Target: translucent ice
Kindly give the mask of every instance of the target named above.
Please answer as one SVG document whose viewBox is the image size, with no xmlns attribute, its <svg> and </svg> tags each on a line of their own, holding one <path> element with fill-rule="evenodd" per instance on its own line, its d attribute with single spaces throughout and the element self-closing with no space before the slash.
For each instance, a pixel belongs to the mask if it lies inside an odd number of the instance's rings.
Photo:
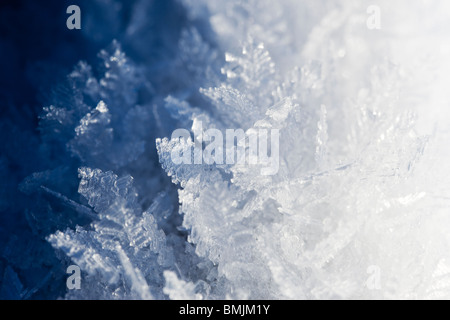
<svg viewBox="0 0 450 320">
<path fill-rule="evenodd" d="M 421 1 L 376 1 L 382 15 L 380 28 L 368 28 L 368 1 L 352 1 L 341 3 L 325 0 L 240 1 L 187 0 L 156 2 L 141 0 L 126 4 L 116 0 L 107 8 L 103 1 L 93 1 L 91 6 L 105 9 L 102 22 L 119 19 L 120 23 L 103 34 L 113 33 L 117 39 L 99 53 L 99 67 L 80 61 L 62 83 L 53 88 L 39 117 L 39 160 L 46 163 L 25 174 L 19 189 L 31 200 L 24 217 L 33 234 L 50 242 L 63 266 L 54 265 L 42 282 L 28 287 L 16 265 L 31 261 L 10 254 L 19 239 L 8 240 L 0 263 L 0 295 L 26 299 L 46 285 L 55 274 L 62 280 L 66 265 L 77 264 L 82 270 L 82 289 L 60 291 L 64 298 L 105 299 L 262 299 L 449 298 L 449 182 L 449 71 L 447 36 L 450 6 L 445 0 Z M 211 164 L 200 152 L 212 142 L 209 128 L 226 135 L 227 130 L 242 130 L 235 142 L 242 152 L 232 161 Z M 254 161 L 263 149 L 266 157 L 277 155 L 277 169 L 269 172 L 263 162 Z M 14 179 L 8 174 L 9 158 L 0 156 L 0 177 L 8 182 Z M 7 191 L 0 192 L 0 208 L 9 208 Z M 87 38 L 103 43 L 102 37 L 93 31 Z M 93 30 L 93 16 L 88 16 L 86 30 Z M 190 137 L 171 136 L 178 128 Z M 231 149 L 225 146 L 213 155 L 224 155 Z M 273 137 L 279 137 L 279 144 L 267 144 Z M 26 241 L 27 250 L 34 253 L 35 248 Z M 175 162 L 174 155 L 190 161 Z M 252 150 L 251 141 L 257 141 L 257 148 Z"/>
</svg>

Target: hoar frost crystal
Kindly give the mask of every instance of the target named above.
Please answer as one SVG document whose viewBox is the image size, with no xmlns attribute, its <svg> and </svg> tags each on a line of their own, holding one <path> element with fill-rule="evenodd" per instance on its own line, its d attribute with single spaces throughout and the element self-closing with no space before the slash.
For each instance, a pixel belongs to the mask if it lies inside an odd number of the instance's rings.
<svg viewBox="0 0 450 320">
<path fill-rule="evenodd" d="M 144 58 L 150 51 L 141 40 L 150 37 L 144 13 L 151 14 L 151 1 L 136 1 L 126 33 L 99 54 L 102 64 L 97 72 L 81 61 L 68 76 L 67 83 L 56 89 L 52 104 L 44 108 L 40 120 L 43 150 L 60 154 L 61 161 L 47 171 L 31 175 L 20 186 L 25 193 L 41 192 L 49 200 L 48 211 L 57 203 L 88 222 L 60 228 L 46 237 L 53 247 L 82 269 L 81 290 L 67 290 L 66 299 L 266 299 L 449 298 L 450 292 L 449 184 L 448 115 L 449 51 L 441 46 L 449 37 L 435 28 L 450 27 L 448 1 L 375 1 L 382 11 L 382 28 L 367 28 L 367 1 L 279 1 L 257 0 L 242 1 L 180 0 L 187 17 L 172 55 L 159 65 Z M 270 132 L 280 140 L 266 150 L 277 163 L 269 173 L 265 162 L 239 163 L 239 155 L 248 159 L 257 153 L 234 136 L 228 141 L 223 134 L 232 129 L 243 133 Z M 62 181 L 78 172 L 79 197 L 69 195 Z M 195 149 L 206 147 L 205 142 L 221 141 L 214 150 L 196 160 Z M 132 59 L 121 46 L 121 41 L 131 49 Z M 227 148 L 236 153 L 228 159 Z M 185 129 L 181 138 L 176 129 Z"/>
</svg>

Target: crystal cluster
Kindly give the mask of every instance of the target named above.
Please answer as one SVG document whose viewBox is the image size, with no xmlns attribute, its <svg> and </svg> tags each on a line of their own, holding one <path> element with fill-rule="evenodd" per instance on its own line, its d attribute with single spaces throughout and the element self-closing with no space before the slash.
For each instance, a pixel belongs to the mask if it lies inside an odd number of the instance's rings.
<svg viewBox="0 0 450 320">
<path fill-rule="evenodd" d="M 18 187 L 24 195 L 35 200 L 23 213 L 35 235 L 51 244 L 59 260 L 41 283 L 26 289 L 21 281 L 25 276 L 13 266 L 25 263 L 34 256 L 39 264 L 38 251 L 20 259 L 10 252 L 20 240 L 11 238 L 2 254 L 7 263 L 2 269 L 1 295 L 28 299 L 54 281 L 64 284 L 66 266 L 74 264 L 82 269 L 81 290 L 58 289 L 60 296 L 69 299 L 389 299 L 449 298 L 450 294 L 450 238 L 447 231 L 449 200 L 448 106 L 450 99 L 446 87 L 450 72 L 448 37 L 442 30 L 450 27 L 447 1 L 347 1 L 341 4 L 325 0 L 240 1 L 184 0 L 161 2 L 141 0 L 126 5 L 119 1 L 98 1 L 86 3 L 84 37 L 100 44 L 111 34 L 116 40 L 98 53 L 98 68 L 81 60 L 61 83 L 47 93 L 47 103 L 39 117 L 38 159 L 46 164 L 30 172 Z M 195 160 L 194 147 L 205 143 L 208 128 L 223 132 L 240 129 L 249 137 L 255 132 L 275 130 L 279 135 L 279 145 L 270 149 L 279 156 L 276 170 L 264 175 L 264 166 L 233 163 L 175 163 L 172 155 L 179 153 Z M 381 24 L 376 30 L 367 26 L 369 4 L 380 8 Z M 93 16 L 100 11 L 103 23 L 115 26 L 101 34 Z M 188 140 L 171 136 L 176 129 L 186 129 L 192 134 Z M 0 176 L 8 175 L 5 157 L 0 156 Z M 7 207 L 8 189 L 0 193 L 0 208 Z M 245 147 L 242 156 L 251 157 L 251 150 Z M 158 19 L 159 15 L 166 17 L 168 24 Z M 120 15 L 127 10 L 129 19 Z"/>
</svg>

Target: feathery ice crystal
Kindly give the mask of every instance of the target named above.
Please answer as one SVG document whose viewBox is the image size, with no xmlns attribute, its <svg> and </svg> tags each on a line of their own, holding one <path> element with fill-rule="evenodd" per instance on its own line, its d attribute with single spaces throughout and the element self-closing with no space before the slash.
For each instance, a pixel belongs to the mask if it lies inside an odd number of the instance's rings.
<svg viewBox="0 0 450 320">
<path fill-rule="evenodd" d="M 366 27 L 368 1 L 349 1 L 342 4 L 325 0 L 240 1 L 180 0 L 175 5 L 185 11 L 185 22 L 175 31 L 162 33 L 177 44 L 159 53 L 143 44 L 143 39 L 152 39 L 154 31 L 145 17 L 154 15 L 152 1 L 135 1 L 130 19 L 112 44 L 98 54 L 101 61 L 98 71 L 84 61 L 77 64 L 64 83 L 53 89 L 50 101 L 40 116 L 41 152 L 50 155 L 47 170 L 30 175 L 19 186 L 24 193 L 41 199 L 29 210 L 30 224 L 51 243 L 64 263 L 79 265 L 83 274 L 81 290 L 67 290 L 64 298 L 119 299 L 222 299 L 449 298 L 450 239 L 446 227 L 450 225 L 448 176 L 450 154 L 447 150 L 450 97 L 446 88 L 450 72 L 448 35 L 436 29 L 450 27 L 447 1 L 375 1 L 382 11 L 382 28 L 376 31 Z M 269 176 L 260 173 L 264 166 L 228 163 L 173 163 L 173 153 L 195 157 L 192 147 L 203 143 L 208 129 L 241 129 L 249 136 L 260 130 L 279 130 L 279 144 L 270 151 L 279 153 L 278 170 Z M 4 272 L 5 283 L 24 297 L 17 274 L 9 266 Z M 171 138 L 172 131 L 181 128 L 193 133 L 190 139 Z M 244 147 L 242 156 L 251 156 L 251 150 Z M 118 14 L 110 8 L 107 14 Z"/>
</svg>

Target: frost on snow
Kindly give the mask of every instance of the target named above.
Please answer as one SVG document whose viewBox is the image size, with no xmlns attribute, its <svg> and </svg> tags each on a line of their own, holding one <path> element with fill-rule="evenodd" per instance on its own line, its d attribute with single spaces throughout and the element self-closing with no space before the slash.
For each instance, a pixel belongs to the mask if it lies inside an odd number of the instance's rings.
<svg viewBox="0 0 450 320">
<path fill-rule="evenodd" d="M 37 194 L 41 200 L 28 211 L 29 222 L 38 234 L 43 234 L 65 264 L 77 264 L 82 270 L 82 288 L 62 293 L 68 299 L 257 299 L 448 298 L 450 294 L 449 188 L 448 113 L 449 48 L 442 45 L 449 37 L 435 28 L 449 27 L 447 1 L 376 1 L 382 11 L 382 29 L 373 31 L 366 27 L 368 2 L 352 0 L 342 4 L 324 0 L 243 1 L 179 0 L 175 6 L 184 9 L 185 21 L 178 32 L 166 32 L 173 47 L 163 56 L 142 45 L 139 38 L 149 39 L 145 14 L 152 15 L 155 9 L 146 1 L 137 1 L 126 32 L 99 54 L 100 66 L 97 70 L 81 61 L 62 84 L 54 89 L 40 117 L 41 152 L 53 155 L 45 171 L 33 173 L 20 184 L 21 191 L 30 196 Z M 263 165 L 193 163 L 174 163 L 174 153 L 195 160 L 194 150 L 211 130 L 242 129 L 249 138 L 259 130 L 279 130 L 279 145 L 270 150 L 279 153 L 278 171 L 262 175 Z M 10 266 L 4 271 L 2 288 L 15 298 L 28 296 L 16 272 Z M 173 138 L 172 131 L 181 128 L 191 131 L 191 139 Z M 245 147 L 242 156 L 251 157 L 251 150 Z M 401 15 L 406 9 L 410 16 Z"/>
</svg>

